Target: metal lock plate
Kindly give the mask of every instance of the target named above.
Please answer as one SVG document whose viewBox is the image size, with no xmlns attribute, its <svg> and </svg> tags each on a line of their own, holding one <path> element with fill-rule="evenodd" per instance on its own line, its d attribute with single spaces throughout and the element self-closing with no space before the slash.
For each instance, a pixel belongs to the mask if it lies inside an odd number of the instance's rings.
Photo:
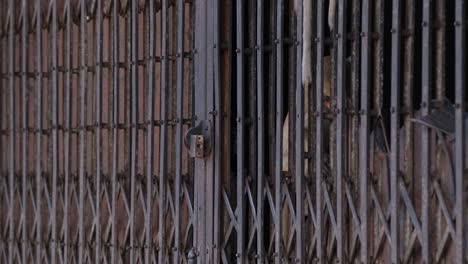
<svg viewBox="0 0 468 264">
<path fill-rule="evenodd" d="M 190 143 L 190 147 L 189 152 L 191 157 L 202 158 L 204 157 L 204 136 L 200 135 L 191 135 Z"/>
<path fill-rule="evenodd" d="M 189 128 L 184 137 L 184 144 L 189 151 L 190 157 L 195 158 L 203 158 L 209 155 L 211 151 L 212 141 L 211 132 L 211 123 L 207 120 L 201 120 L 197 126 Z"/>
</svg>

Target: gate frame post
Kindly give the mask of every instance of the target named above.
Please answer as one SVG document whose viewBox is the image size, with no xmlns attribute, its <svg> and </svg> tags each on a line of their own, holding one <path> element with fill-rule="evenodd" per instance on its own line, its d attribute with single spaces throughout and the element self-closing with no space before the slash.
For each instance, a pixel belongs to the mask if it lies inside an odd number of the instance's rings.
<svg viewBox="0 0 468 264">
<path fill-rule="evenodd" d="M 195 1 L 195 39 L 194 62 L 194 119 L 195 123 L 191 125 L 196 126 L 201 122 L 209 122 L 211 131 L 209 133 L 213 135 L 211 150 L 204 158 L 196 158 L 194 162 L 194 197 L 195 209 L 194 214 L 195 218 L 194 225 L 194 252 L 197 256 L 196 263 L 212 263 L 217 259 L 214 255 L 214 250 L 217 246 L 215 232 L 219 234 L 219 228 L 215 227 L 215 223 L 220 223 L 215 218 L 215 213 L 219 215 L 219 210 L 215 209 L 219 207 L 219 188 L 214 187 L 219 184 L 219 172 L 215 180 L 215 156 L 219 156 L 219 144 L 215 144 L 219 141 L 219 125 L 214 126 L 216 122 L 220 122 L 219 118 L 213 113 L 217 113 L 215 104 L 219 104 L 219 100 L 215 100 L 215 96 L 219 97 L 221 93 L 215 91 L 215 86 L 219 87 L 218 61 L 219 57 L 217 46 L 219 35 L 217 29 L 218 21 L 217 17 L 218 11 L 218 4 L 211 4 L 206 0 Z M 216 129 L 218 133 L 213 133 Z"/>
</svg>

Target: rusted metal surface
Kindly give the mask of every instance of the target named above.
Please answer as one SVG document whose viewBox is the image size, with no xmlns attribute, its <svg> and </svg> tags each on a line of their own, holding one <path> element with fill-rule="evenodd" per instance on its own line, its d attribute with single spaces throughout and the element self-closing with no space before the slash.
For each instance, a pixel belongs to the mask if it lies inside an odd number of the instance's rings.
<svg viewBox="0 0 468 264">
<path fill-rule="evenodd" d="M 0 263 L 332 263 L 468 263 L 468 142 L 466 59 L 467 8 L 464 0 L 411 0 L 249 1 L 167 0 L 0 0 Z"/>
<path fill-rule="evenodd" d="M 0 263 L 23 263 L 38 262 L 61 263 L 88 262 L 132 263 L 137 262 L 151 263 L 158 260 L 173 259 L 186 262 L 187 254 L 193 243 L 193 175 L 187 150 L 181 147 L 181 137 L 190 126 L 192 114 L 190 97 L 192 93 L 193 22 L 193 4 L 188 1 L 164 1 L 164 6 L 158 1 L 106 1 L 43 0 L 37 1 L 1 2 L 1 106 L 2 146 L 14 149 L 1 153 L 1 169 L 0 208 L 1 230 Z M 179 136 L 164 137 L 162 132 L 173 133 L 177 128 Z M 168 37 L 163 45 L 163 31 L 169 36 L 180 34 L 178 39 Z M 172 146 L 179 144 L 179 151 L 174 151 Z M 8 15 L 13 8 L 15 16 Z M 163 19 L 168 27 L 162 27 Z"/>
</svg>

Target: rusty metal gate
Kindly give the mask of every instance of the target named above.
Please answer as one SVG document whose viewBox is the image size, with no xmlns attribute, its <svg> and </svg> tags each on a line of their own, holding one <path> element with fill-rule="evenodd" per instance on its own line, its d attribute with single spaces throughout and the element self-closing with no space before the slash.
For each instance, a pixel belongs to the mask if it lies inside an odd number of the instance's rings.
<svg viewBox="0 0 468 264">
<path fill-rule="evenodd" d="M 466 67 L 467 6 L 464 0 L 278 0 L 274 1 L 258 0 L 0 0 L 0 263 L 418 263 L 468 263 L 468 129 Z"/>
</svg>

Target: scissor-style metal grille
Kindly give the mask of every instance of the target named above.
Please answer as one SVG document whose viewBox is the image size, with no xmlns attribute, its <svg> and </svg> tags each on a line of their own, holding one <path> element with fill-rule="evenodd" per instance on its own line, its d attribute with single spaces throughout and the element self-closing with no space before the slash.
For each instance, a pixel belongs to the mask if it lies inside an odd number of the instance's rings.
<svg viewBox="0 0 468 264">
<path fill-rule="evenodd" d="M 468 263 L 468 181 L 467 34 L 467 7 L 464 0 L 317 0 L 232 0 L 0 0 L 0 263 L 440 263 Z"/>
</svg>

